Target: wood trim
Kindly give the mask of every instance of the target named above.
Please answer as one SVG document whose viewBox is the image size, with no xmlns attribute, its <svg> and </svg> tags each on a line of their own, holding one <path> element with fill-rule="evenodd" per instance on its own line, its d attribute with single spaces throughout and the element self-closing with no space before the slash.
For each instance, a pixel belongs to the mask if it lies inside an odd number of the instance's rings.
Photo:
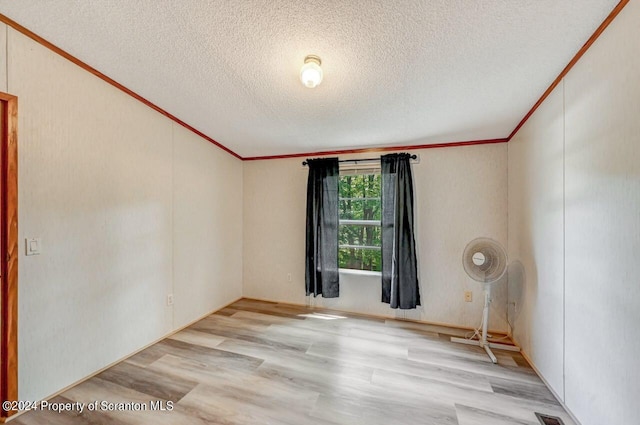
<svg viewBox="0 0 640 425">
<path fill-rule="evenodd" d="M 245 157 L 242 160 L 247 161 L 280 159 L 331 155 L 344 154 L 366 153 L 375 152 L 400 151 L 424 149 L 437 148 L 454 147 L 501 143 L 505 143 L 509 140 L 504 138 L 502 139 L 493 139 L 469 141 L 451 142 L 447 142 L 431 144 L 410 145 L 398 146 L 380 147 L 337 150 L 331 151 L 323 151 L 300 153 L 267 156 Z"/>
<path fill-rule="evenodd" d="M 94 68 L 48 41 L 4 15 L 0 13 L 0 21 L 11 27 L 15 30 L 30 38 L 45 47 L 49 49 L 99 78 L 109 84 L 129 95 L 142 103 L 211 143 L 242 161 L 241 156 L 225 146 L 163 109 L 119 83 Z"/>
<path fill-rule="evenodd" d="M 629 2 L 629 0 L 621 0 L 602 23 L 562 71 L 534 105 L 518 124 L 508 137 L 509 142 L 521 128 L 564 78 L 573 67 L 582 57 L 617 16 L 621 11 Z"/>
<path fill-rule="evenodd" d="M 2 117 L 3 122 L 0 140 L 0 279 L 0 301 L 2 305 L 0 323 L 0 401 L 18 400 L 18 263 L 18 236 L 17 135 L 17 97 L 0 93 L 0 101 L 4 105 Z M 0 418 L 7 418 L 16 412 L 6 412 L 0 408 Z"/>
</svg>

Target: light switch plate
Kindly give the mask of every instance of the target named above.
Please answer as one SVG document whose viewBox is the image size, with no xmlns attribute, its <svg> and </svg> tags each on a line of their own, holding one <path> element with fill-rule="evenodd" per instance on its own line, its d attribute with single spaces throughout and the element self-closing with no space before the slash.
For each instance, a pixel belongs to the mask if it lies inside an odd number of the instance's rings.
<svg viewBox="0 0 640 425">
<path fill-rule="evenodd" d="M 40 255 L 41 251 L 41 239 L 39 238 L 26 238 L 25 241 L 25 254 L 28 256 L 36 255 Z"/>
</svg>

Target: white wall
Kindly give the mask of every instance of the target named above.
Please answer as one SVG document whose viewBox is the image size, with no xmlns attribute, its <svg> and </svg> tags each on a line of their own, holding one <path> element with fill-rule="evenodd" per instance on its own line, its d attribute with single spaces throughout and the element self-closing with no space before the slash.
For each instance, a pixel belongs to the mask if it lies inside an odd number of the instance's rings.
<svg viewBox="0 0 640 425">
<path fill-rule="evenodd" d="M 8 92 L 19 97 L 19 231 L 21 247 L 25 237 L 42 237 L 42 255 L 19 258 L 19 398 L 36 400 L 47 396 L 170 332 L 178 327 L 241 296 L 242 285 L 241 254 L 242 203 L 231 196 L 242 192 L 242 163 L 111 86 L 10 28 L 8 34 Z M 165 296 L 173 291 L 176 305 L 168 308 Z"/>
<path fill-rule="evenodd" d="M 637 423 L 640 413 L 640 365 L 637 354 L 640 350 L 640 265 L 635 254 L 640 250 L 640 55 L 640 1 L 633 0 L 624 9 L 509 145 L 509 246 L 512 257 L 519 257 L 526 270 L 525 309 L 516 319 L 515 335 L 545 378 L 583 425 Z M 558 333 L 565 339 L 560 356 Z"/>
<path fill-rule="evenodd" d="M 335 299 L 315 298 L 316 305 L 357 312 L 392 317 L 396 316 L 461 326 L 474 327 L 479 324 L 483 303 L 481 286 L 466 276 L 461 263 L 462 252 L 467 242 L 479 236 L 489 236 L 507 245 L 507 148 L 505 144 L 496 144 L 453 148 L 429 149 L 411 152 L 420 154 L 420 163 L 413 166 L 416 209 L 416 240 L 418 248 L 421 298 L 423 305 L 415 311 L 393 310 L 381 302 L 380 276 L 341 275 L 341 296 Z M 301 166 L 302 158 L 244 162 L 244 296 L 262 299 L 303 304 L 307 302 L 304 289 L 304 260 L 306 191 L 307 169 Z M 506 332 L 506 283 L 496 287 L 490 327 Z M 465 289 L 474 290 L 474 302 L 465 304 L 463 294 Z M 341 156 L 342 157 L 369 157 L 373 154 Z M 292 273 L 292 282 L 287 281 L 288 273 Z"/>
<path fill-rule="evenodd" d="M 558 87 L 508 144 L 509 156 L 508 166 L 509 186 L 509 258 L 514 263 L 509 270 L 509 287 L 510 315 L 514 320 L 513 336 L 523 349 L 535 362 L 536 366 L 557 394 L 563 395 L 563 344 L 564 340 L 563 305 L 564 248 L 563 227 L 563 158 L 564 128 L 562 86 Z M 524 267 L 524 282 L 520 277 L 517 266 Z"/>
</svg>

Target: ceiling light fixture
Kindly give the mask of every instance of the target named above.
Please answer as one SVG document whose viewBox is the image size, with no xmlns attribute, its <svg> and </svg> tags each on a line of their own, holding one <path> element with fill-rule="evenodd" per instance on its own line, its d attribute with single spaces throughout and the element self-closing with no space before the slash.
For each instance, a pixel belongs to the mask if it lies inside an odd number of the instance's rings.
<svg viewBox="0 0 640 425">
<path fill-rule="evenodd" d="M 314 88 L 322 82 L 323 74 L 321 66 L 321 59 L 317 56 L 313 55 L 309 55 L 305 57 L 304 64 L 301 69 L 300 76 L 301 82 L 308 88 Z"/>
</svg>

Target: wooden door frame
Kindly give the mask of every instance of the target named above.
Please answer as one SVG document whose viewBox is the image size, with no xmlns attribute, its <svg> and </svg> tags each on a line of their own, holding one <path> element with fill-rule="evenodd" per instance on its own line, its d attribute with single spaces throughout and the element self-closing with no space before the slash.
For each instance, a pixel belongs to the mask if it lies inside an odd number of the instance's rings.
<svg viewBox="0 0 640 425">
<path fill-rule="evenodd" d="M 3 105 L 1 117 L 2 125 L 0 136 L 0 281 L 1 286 L 0 293 L 1 310 L 0 339 L 0 401 L 13 401 L 18 400 L 18 256 L 18 196 L 17 185 L 18 181 L 17 144 L 17 117 L 18 101 L 17 97 L 0 92 L 0 101 Z M 0 423 L 17 411 L 5 411 L 0 406 Z"/>
</svg>

